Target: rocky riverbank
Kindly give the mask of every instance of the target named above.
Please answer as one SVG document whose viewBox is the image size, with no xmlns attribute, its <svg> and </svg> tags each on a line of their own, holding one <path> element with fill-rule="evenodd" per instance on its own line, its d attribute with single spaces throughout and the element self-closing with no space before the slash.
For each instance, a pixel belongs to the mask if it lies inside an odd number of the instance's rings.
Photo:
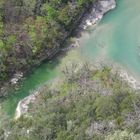
<svg viewBox="0 0 140 140">
<path fill-rule="evenodd" d="M 31 95 L 26 97 L 18 103 L 16 110 L 15 119 L 21 118 L 20 117 L 20 116 L 26 113 L 27 113 L 29 106 L 30 103 L 33 103 L 41 91 L 39 90 L 38 90 L 32 94 Z"/>
<path fill-rule="evenodd" d="M 119 75 L 121 79 L 122 77 L 122 80 L 126 81 L 129 85 L 131 87 L 135 90 L 140 90 L 140 84 L 138 80 L 133 76 L 132 76 L 126 71 L 122 69 L 119 71 Z"/>
<path fill-rule="evenodd" d="M 92 9 L 90 13 L 91 14 L 86 14 L 83 19 L 83 20 L 80 25 L 81 28 L 83 29 L 87 29 L 88 26 L 95 25 L 102 19 L 104 14 L 105 14 L 109 11 L 115 8 L 116 6 L 116 1 L 114 0 L 100 0 L 96 2 L 94 3 L 96 4 L 94 4 Z"/>
<path fill-rule="evenodd" d="M 28 1 L 21 0 L 21 4 L 16 2 L 16 0 L 11 1 L 7 2 L 3 0 L 0 4 L 2 16 L 1 17 L 2 20 L 1 23 L 2 28 L 0 30 L 2 34 L 1 44 L 0 51 L 0 97 L 5 96 L 5 92 L 6 88 L 12 86 L 8 83 L 14 82 L 13 83 L 17 82 L 19 78 L 15 79 L 15 75 L 21 71 L 24 75 L 30 72 L 33 68 L 39 66 L 45 59 L 49 60 L 53 58 L 61 49 L 67 39 L 71 34 L 76 29 L 85 13 L 89 11 L 90 5 L 96 1 L 82 1 L 81 6 L 77 0 L 66 2 L 60 1 L 62 2 L 36 0 L 32 3 L 28 3 Z M 42 8 L 47 6 L 51 8 L 49 15 L 48 8 Z M 65 11 L 66 8 L 66 13 Z"/>
<path fill-rule="evenodd" d="M 90 14 L 85 15 L 80 25 L 80 29 L 81 28 L 84 30 L 89 26 L 97 24 L 102 18 L 104 14 L 113 9 L 116 7 L 116 3 L 115 0 L 100 0 L 102 1 L 98 1 L 93 5 L 93 9 L 91 10 Z M 37 91 L 31 95 L 30 95 L 19 102 L 16 109 L 15 119 L 17 119 L 24 114 L 28 112 L 28 107 L 29 109 L 28 105 L 33 102 L 35 101 L 36 97 L 40 94 L 40 90 Z M 71 46 L 75 46 L 75 44 L 74 44 Z M 77 46 L 77 42 L 76 40 L 76 44 Z"/>
<path fill-rule="evenodd" d="M 89 26 L 97 24 L 101 19 L 105 13 L 114 8 L 115 8 L 116 4 L 115 0 L 97 0 L 92 7 L 93 7 L 91 11 L 86 13 L 86 14 L 82 12 L 79 19 L 77 20 L 81 20 L 82 17 L 82 20 L 80 26 L 79 24 L 78 32 L 81 32 L 79 31 L 84 30 Z M 3 97 L 7 95 L 8 91 L 9 88 L 15 86 L 25 74 L 26 73 L 29 71 L 29 67 L 27 71 L 26 69 L 24 70 L 16 71 L 10 79 L 6 82 L 0 83 L 0 97 Z M 48 50 L 43 51 L 41 54 L 41 56 L 38 64 L 36 65 L 39 65 L 42 61 L 46 59 L 46 56 L 49 60 L 50 59 L 54 56 L 59 52 L 62 50 L 62 51 L 66 51 L 74 47 L 79 47 L 78 38 L 77 38 L 74 43 L 70 44 L 69 47 L 65 48 L 59 48 L 52 51 L 54 53 L 49 53 Z M 84 14 L 84 18 L 83 16 Z"/>
</svg>

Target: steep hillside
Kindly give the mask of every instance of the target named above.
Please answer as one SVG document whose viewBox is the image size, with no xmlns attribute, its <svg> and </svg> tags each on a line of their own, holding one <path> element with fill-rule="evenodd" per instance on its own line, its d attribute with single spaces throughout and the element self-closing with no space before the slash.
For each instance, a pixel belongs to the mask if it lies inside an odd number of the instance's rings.
<svg viewBox="0 0 140 140">
<path fill-rule="evenodd" d="M 9 0 L 0 0 L 0 83 L 13 75 L 16 71 L 24 71 L 28 70 L 31 66 L 39 64 L 43 60 L 52 57 L 59 49 L 71 32 L 76 26 L 83 15 L 88 8 L 89 10 L 89 5 L 93 3 L 96 0 L 50 0 Z"/>
</svg>

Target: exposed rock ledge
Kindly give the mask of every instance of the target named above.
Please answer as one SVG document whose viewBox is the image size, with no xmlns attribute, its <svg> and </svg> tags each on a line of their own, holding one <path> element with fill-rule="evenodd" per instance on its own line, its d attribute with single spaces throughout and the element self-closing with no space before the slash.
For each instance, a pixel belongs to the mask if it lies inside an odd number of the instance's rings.
<svg viewBox="0 0 140 140">
<path fill-rule="evenodd" d="M 93 8 L 90 14 L 89 14 L 84 17 L 82 22 L 80 26 L 82 29 L 86 29 L 89 26 L 97 24 L 102 18 L 104 14 L 113 9 L 116 7 L 116 3 L 115 0 L 99 0 L 101 1 L 97 1 L 93 6 Z M 19 118 L 24 114 L 28 112 L 29 104 L 34 102 L 38 95 L 39 95 L 40 91 L 39 89 L 38 91 L 37 91 L 33 94 L 30 95 L 26 97 L 18 103 L 16 110 L 15 117 L 15 119 L 18 119 Z"/>
<path fill-rule="evenodd" d="M 38 90 L 32 94 L 31 95 L 26 97 L 18 103 L 16 110 L 15 117 L 15 119 L 18 119 L 19 118 L 24 114 L 28 112 L 29 104 L 34 102 L 37 97 L 41 91 L 39 90 Z"/>
<path fill-rule="evenodd" d="M 116 7 L 116 1 L 114 0 L 96 0 L 98 1 L 94 4 L 90 14 L 85 15 L 85 17 L 84 17 L 82 22 L 80 26 L 82 29 L 85 29 L 89 26 L 97 24 L 102 19 L 104 14 L 113 9 Z"/>
</svg>

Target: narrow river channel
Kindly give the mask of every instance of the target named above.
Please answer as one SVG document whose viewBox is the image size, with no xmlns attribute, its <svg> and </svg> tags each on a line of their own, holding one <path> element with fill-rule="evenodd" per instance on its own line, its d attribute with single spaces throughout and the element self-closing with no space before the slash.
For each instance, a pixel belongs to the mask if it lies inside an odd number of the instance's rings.
<svg viewBox="0 0 140 140">
<path fill-rule="evenodd" d="M 61 75 L 61 71 L 64 66 L 69 63 L 75 62 L 79 63 L 81 61 L 88 60 L 92 61 L 99 60 L 117 64 L 121 65 L 124 69 L 128 71 L 133 75 L 140 79 L 140 22 L 140 0 L 117 0 L 117 8 L 114 10 L 106 14 L 100 23 L 96 27 L 92 28 L 88 31 L 83 33 L 80 39 L 79 38 L 80 47 L 74 49 L 69 51 L 64 55 L 58 57 L 50 62 L 43 63 L 40 67 L 35 70 L 22 81 L 18 90 L 11 91 L 11 95 L 8 99 L 4 100 L 1 104 L 2 108 L 6 113 L 13 116 L 18 102 L 25 97 L 29 95 L 32 91 L 36 89 L 40 86 Z"/>
</svg>

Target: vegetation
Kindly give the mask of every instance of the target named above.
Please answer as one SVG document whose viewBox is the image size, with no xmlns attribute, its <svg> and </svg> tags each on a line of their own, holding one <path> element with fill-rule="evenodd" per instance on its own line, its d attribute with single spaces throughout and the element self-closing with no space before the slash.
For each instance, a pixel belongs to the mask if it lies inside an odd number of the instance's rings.
<svg viewBox="0 0 140 140">
<path fill-rule="evenodd" d="M 1 118 L 2 122 L 0 125 L 0 140 L 140 140 L 140 94 L 132 89 L 124 82 L 120 79 L 118 75 L 112 72 L 110 68 L 106 67 L 99 69 L 93 69 L 86 64 L 80 69 L 73 64 L 71 69 L 67 68 L 64 71 L 64 78 L 59 81 L 59 82 L 44 86 L 35 103 L 30 104 L 28 113 L 22 116 L 17 120 L 9 120 L 5 115 Z M 61 45 L 78 23 L 84 13 L 95 0 L 0 0 L 0 84 L 14 73 L 21 70 L 26 70 L 32 66 L 51 56 Z M 1 117 L 3 114 L 1 111 Z"/>
<path fill-rule="evenodd" d="M 75 28 L 79 21 L 82 16 L 91 3 L 92 3 L 96 0 L 17 0 L 0 0 L 0 82 L 6 79 L 12 75 L 17 71 L 23 71 L 29 69 L 33 65 L 40 63 L 43 60 L 53 55 L 60 46 L 69 35 L 74 28 Z"/>
<path fill-rule="evenodd" d="M 3 126 L 0 132 L 1 138 L 7 137 L 7 140 L 136 140 L 140 139 L 140 130 L 139 126 L 140 108 L 140 95 L 132 90 L 127 84 L 120 80 L 117 74 L 112 73 L 111 69 L 104 67 L 100 70 L 96 69 L 92 69 L 86 64 L 83 68 L 79 69 L 73 65 L 71 70 L 67 68 L 64 71 L 64 79 L 54 84 L 54 83 L 43 87 L 40 95 L 35 103 L 30 105 L 29 112 L 18 120 L 9 122 L 3 120 Z"/>
</svg>

